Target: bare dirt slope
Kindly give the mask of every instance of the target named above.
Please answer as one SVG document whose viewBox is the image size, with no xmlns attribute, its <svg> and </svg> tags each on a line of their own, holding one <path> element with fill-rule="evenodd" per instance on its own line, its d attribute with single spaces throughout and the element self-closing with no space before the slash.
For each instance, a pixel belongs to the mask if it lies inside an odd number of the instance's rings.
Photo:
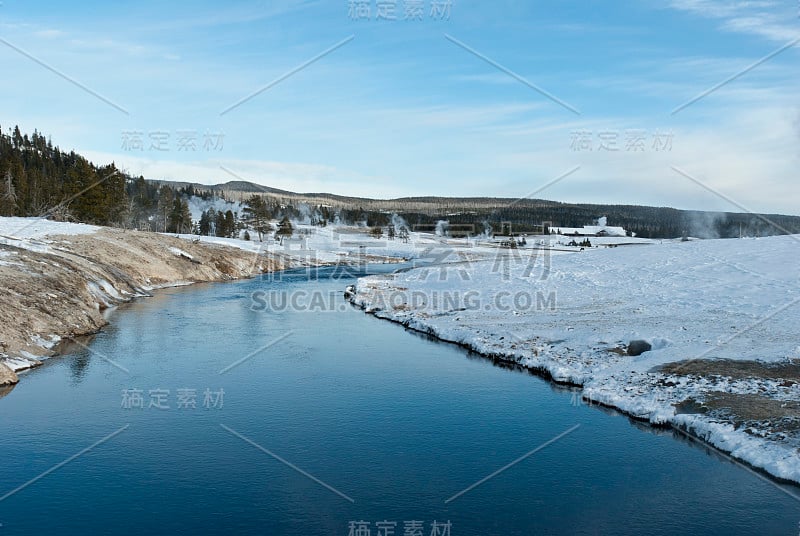
<svg viewBox="0 0 800 536">
<path fill-rule="evenodd" d="M 3 395 L 2 390 L 3 390 L 2 386 L 10 385 L 18 382 L 18 378 L 14 371 L 13 371 L 8 367 L 6 365 L 0 364 L 0 399 Z"/>
<path fill-rule="evenodd" d="M 145 294 L 157 287 L 192 282 L 220 281 L 248 277 L 257 273 L 290 267 L 291 259 L 260 255 L 234 248 L 193 242 L 160 234 L 112 229 L 103 229 L 91 234 L 48 237 L 46 241 L 30 240 L 0 244 L 0 385 L 14 383 L 17 378 L 10 369 L 18 370 L 38 364 L 35 358 L 53 355 L 55 346 L 60 340 L 95 332 L 107 323 L 103 316 L 104 309 Z"/>
</svg>

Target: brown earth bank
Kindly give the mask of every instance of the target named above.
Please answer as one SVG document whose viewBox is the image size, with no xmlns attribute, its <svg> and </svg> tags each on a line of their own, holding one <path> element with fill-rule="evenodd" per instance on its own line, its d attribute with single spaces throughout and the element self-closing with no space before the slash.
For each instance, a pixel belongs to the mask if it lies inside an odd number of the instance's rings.
<svg viewBox="0 0 800 536">
<path fill-rule="evenodd" d="M 688 361 L 669 363 L 658 368 L 658 371 L 673 374 L 707 376 L 723 376 L 735 379 L 756 378 L 768 378 L 776 380 L 782 380 L 789 386 L 800 381 L 800 360 L 793 360 L 775 363 L 745 360 L 741 361 L 722 359 L 713 360 L 709 359 L 697 359 Z"/>
<path fill-rule="evenodd" d="M 107 324 L 103 312 L 109 307 L 146 295 L 155 288 L 198 282 L 223 281 L 249 277 L 261 273 L 299 266 L 298 261 L 285 256 L 258 254 L 231 247 L 192 241 L 160 234 L 112 229 L 102 229 L 92 234 L 61 236 L 51 236 L 44 240 L 25 240 L 14 245 L 0 244 L 0 386 L 17 383 L 17 375 L 12 371 L 38 365 L 38 358 L 53 356 L 58 341 L 93 333 Z"/>
<path fill-rule="evenodd" d="M 0 397 L 4 396 L 2 393 L 3 387 L 14 384 L 18 382 L 18 378 L 15 372 L 5 365 L 0 362 Z"/>
<path fill-rule="evenodd" d="M 768 393 L 735 393 L 712 390 L 702 400 L 688 399 L 676 405 L 676 412 L 681 413 L 705 413 L 720 421 L 728 422 L 738 430 L 743 430 L 749 434 L 783 442 L 788 436 L 800 434 L 800 401 L 788 399 L 784 400 L 771 398 Z M 716 360 L 700 359 L 667 364 L 659 368 L 661 372 L 706 378 L 717 377 L 739 379 L 771 380 L 781 387 L 790 389 L 800 381 L 800 360 L 773 363 L 752 361 Z"/>
</svg>

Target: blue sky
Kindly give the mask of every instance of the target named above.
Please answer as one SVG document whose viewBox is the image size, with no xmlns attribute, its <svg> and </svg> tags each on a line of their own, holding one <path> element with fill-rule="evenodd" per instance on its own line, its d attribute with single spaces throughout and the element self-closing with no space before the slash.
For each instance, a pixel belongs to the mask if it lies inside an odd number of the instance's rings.
<svg viewBox="0 0 800 536">
<path fill-rule="evenodd" d="M 432 11 L 437 0 L 424 0 L 421 20 L 403 20 L 412 0 L 381 1 L 394 6 L 395 20 L 377 20 L 379 0 L 368 1 L 369 18 L 352 11 L 348 0 L 220 2 L 23 2 L 5 0 L 0 8 L 0 59 L 4 67 L 1 125 L 48 133 L 63 149 L 75 149 L 101 164 L 112 160 L 130 172 L 156 178 L 214 183 L 241 178 L 288 190 L 385 197 L 405 195 L 527 196 L 566 173 L 572 173 L 534 196 L 572 202 L 631 203 L 715 210 L 747 210 L 800 214 L 800 161 L 799 44 L 775 53 L 800 35 L 796 1 L 647 0 L 608 2 L 546 2 L 453 0 L 448 18 Z M 676 108 L 737 74 L 742 75 L 674 114 Z M 223 114 L 234 104 L 294 70 L 294 74 Z M 338 44 L 337 48 L 302 69 L 296 69 Z M 743 74 L 747 67 L 771 54 L 775 55 Z"/>
</svg>

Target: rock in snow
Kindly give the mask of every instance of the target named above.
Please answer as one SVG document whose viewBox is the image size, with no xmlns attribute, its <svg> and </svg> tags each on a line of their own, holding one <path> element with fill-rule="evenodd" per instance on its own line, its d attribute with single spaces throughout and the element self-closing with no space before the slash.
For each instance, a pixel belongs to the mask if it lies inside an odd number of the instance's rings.
<svg viewBox="0 0 800 536">
<path fill-rule="evenodd" d="M 627 351 L 628 356 L 638 356 L 645 352 L 649 352 L 652 348 L 651 344 L 646 341 L 642 340 L 633 340 L 628 344 Z"/>
</svg>

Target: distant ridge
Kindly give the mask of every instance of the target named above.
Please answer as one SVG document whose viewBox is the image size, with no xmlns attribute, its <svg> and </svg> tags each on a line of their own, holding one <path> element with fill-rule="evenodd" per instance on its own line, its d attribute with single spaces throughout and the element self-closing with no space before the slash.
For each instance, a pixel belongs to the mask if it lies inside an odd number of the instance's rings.
<svg viewBox="0 0 800 536">
<path fill-rule="evenodd" d="M 413 225 L 428 225 L 444 218 L 453 224 L 470 225 L 479 231 L 489 224 L 496 228 L 510 222 L 517 232 L 535 232 L 546 227 L 579 228 L 606 216 L 610 225 L 623 227 L 640 236 L 654 238 L 672 238 L 686 236 L 705 238 L 732 238 L 742 236 L 763 236 L 779 234 L 800 234 L 800 216 L 683 210 L 674 208 L 637 205 L 570 203 L 540 199 L 514 198 L 415 196 L 381 199 L 339 195 L 331 193 L 298 193 L 256 184 L 242 179 L 213 185 L 186 182 L 150 181 L 178 189 L 192 188 L 200 192 L 211 192 L 230 200 L 243 202 L 254 195 L 272 199 L 272 203 L 296 208 L 303 205 L 325 207 L 342 212 L 348 221 L 384 222 L 390 214 L 396 213 Z"/>
</svg>

